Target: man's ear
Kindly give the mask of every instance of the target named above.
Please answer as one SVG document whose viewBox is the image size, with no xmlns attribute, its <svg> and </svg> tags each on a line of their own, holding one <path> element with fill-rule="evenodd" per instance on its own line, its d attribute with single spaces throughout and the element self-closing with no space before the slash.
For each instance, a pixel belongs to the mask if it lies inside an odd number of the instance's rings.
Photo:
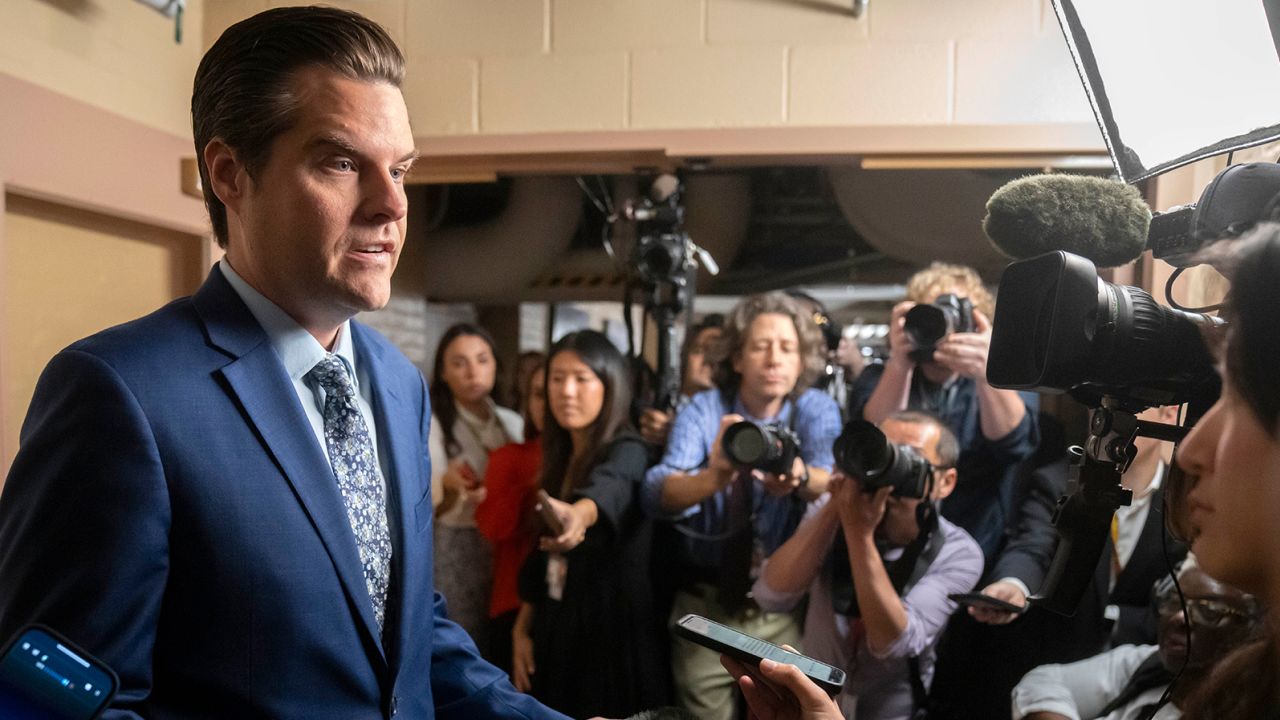
<svg viewBox="0 0 1280 720">
<path fill-rule="evenodd" d="M 936 483 L 934 497 L 938 500 L 944 499 L 952 493 L 955 488 L 957 479 L 957 472 L 955 468 L 950 468 L 939 475 Z"/>
<path fill-rule="evenodd" d="M 219 139 L 215 138 L 204 147 L 203 159 L 208 172 L 211 190 L 219 198 L 229 211 L 239 212 L 240 201 L 248 191 L 249 175 L 235 150 Z"/>
</svg>

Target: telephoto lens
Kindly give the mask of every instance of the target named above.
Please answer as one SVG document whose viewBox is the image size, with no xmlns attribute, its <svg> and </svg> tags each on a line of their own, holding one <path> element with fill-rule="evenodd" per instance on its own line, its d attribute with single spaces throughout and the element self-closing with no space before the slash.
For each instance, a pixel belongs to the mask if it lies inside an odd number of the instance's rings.
<svg viewBox="0 0 1280 720">
<path fill-rule="evenodd" d="M 794 432 L 787 427 L 774 424 L 761 424 L 745 420 L 731 425 L 725 430 L 722 441 L 722 449 L 736 466 L 752 468 L 779 475 L 789 473 L 799 452 L 799 442 Z"/>
<path fill-rule="evenodd" d="M 904 317 L 904 332 L 915 347 L 915 353 L 919 355 L 917 361 L 930 359 L 937 344 L 952 332 L 971 332 L 974 328 L 972 313 L 972 303 L 967 299 L 949 293 L 941 295 L 932 304 L 919 304 L 909 310 Z"/>
<path fill-rule="evenodd" d="M 874 424 L 860 420 L 854 420 L 846 424 L 833 446 L 835 465 L 846 475 L 862 482 L 867 492 L 888 486 L 893 487 L 892 494 L 899 497 L 923 499 L 932 492 L 933 466 L 912 447 L 893 443 Z"/>
</svg>

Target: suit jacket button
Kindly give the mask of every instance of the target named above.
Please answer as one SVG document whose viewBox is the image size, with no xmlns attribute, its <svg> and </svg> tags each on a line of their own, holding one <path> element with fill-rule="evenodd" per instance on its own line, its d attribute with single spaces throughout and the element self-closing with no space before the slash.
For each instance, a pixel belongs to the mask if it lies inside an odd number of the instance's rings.
<svg viewBox="0 0 1280 720">
<path fill-rule="evenodd" d="M 390 706 L 390 715 L 395 716 L 398 711 L 398 695 L 394 695 L 391 699 Z"/>
</svg>

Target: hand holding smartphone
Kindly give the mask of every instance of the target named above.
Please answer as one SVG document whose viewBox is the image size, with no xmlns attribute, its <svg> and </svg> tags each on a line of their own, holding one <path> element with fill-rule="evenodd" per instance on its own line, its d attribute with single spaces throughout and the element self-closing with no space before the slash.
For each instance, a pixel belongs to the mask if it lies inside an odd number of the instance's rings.
<svg viewBox="0 0 1280 720">
<path fill-rule="evenodd" d="M 950 599 L 962 605 L 973 607 L 983 607 L 993 610 L 1016 614 L 1021 614 L 1027 610 L 1026 605 L 1019 605 L 982 593 L 956 593 L 948 595 Z"/>
<path fill-rule="evenodd" d="M 536 507 L 544 524 L 548 530 L 547 534 L 553 537 L 557 537 L 564 533 L 564 526 L 552 505 L 550 496 L 545 489 L 539 489 L 536 496 L 537 500 Z"/>
<path fill-rule="evenodd" d="M 678 636 L 728 656 L 750 667 L 757 667 L 761 659 L 769 659 L 776 662 L 795 666 L 803 672 L 806 676 L 831 696 L 840 691 L 845 681 L 845 671 L 806 656 L 793 652 L 694 614 L 690 614 L 683 617 L 675 626 L 675 632 Z"/>
</svg>

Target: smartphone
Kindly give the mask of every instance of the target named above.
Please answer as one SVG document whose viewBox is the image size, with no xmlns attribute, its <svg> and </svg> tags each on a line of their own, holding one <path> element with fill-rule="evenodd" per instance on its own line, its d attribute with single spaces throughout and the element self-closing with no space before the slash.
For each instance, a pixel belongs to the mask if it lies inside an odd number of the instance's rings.
<svg viewBox="0 0 1280 720">
<path fill-rule="evenodd" d="M 955 593 L 947 596 L 952 600 L 962 605 L 985 607 L 994 610 L 1018 614 L 1025 612 L 1027 608 L 981 593 Z"/>
<path fill-rule="evenodd" d="M 676 635 L 708 648 L 729 656 L 754 668 L 764 658 L 798 667 L 806 676 L 830 695 L 836 695 L 841 689 L 845 681 L 845 671 L 809 657 L 793 652 L 695 614 L 687 614 L 675 626 Z"/>
<path fill-rule="evenodd" d="M 557 537 L 564 532 L 563 524 L 552 506 L 549 495 L 544 488 L 537 491 L 537 507 L 543 522 L 547 529 L 550 536 Z"/>
<path fill-rule="evenodd" d="M 82 650 L 48 627 L 34 624 L 26 627 L 17 634 L 0 655 L 0 716 L 8 720 L 45 720 L 49 718 L 64 720 L 91 720 L 98 717 L 113 697 L 118 687 L 118 678 L 110 667 Z"/>
</svg>

